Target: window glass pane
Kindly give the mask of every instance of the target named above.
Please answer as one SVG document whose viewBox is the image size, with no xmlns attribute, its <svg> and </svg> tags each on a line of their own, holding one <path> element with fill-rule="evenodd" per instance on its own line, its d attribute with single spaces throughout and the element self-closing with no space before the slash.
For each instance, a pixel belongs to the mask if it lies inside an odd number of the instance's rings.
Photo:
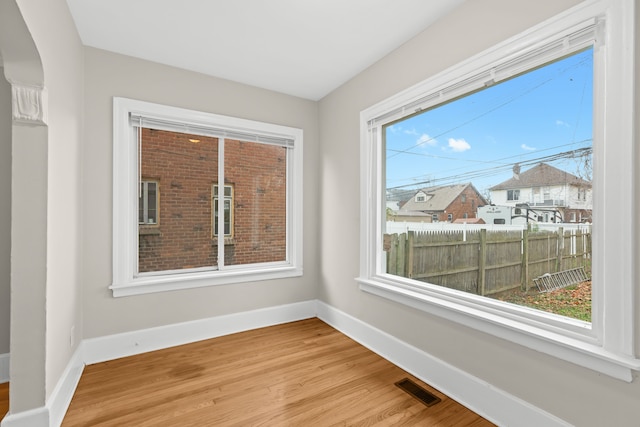
<svg viewBox="0 0 640 427">
<path fill-rule="evenodd" d="M 145 214 L 144 205 L 144 188 L 143 184 L 139 184 L 142 186 L 142 189 L 138 191 L 140 195 L 138 201 L 138 222 L 141 223 L 145 223 L 145 217 L 144 212 Z"/>
<path fill-rule="evenodd" d="M 231 231 L 231 200 L 225 198 L 224 203 L 224 232 L 225 236 L 230 235 Z"/>
<path fill-rule="evenodd" d="M 399 206 L 386 221 L 383 254 L 387 273 L 589 321 L 591 317 L 590 282 L 592 202 L 591 174 L 592 154 L 593 50 L 589 48 L 510 79 L 384 126 L 386 191 L 387 206 Z M 542 284 L 541 277 L 548 277 L 550 286 Z M 426 202 L 416 194 L 426 194 Z M 580 216 L 581 224 L 571 221 Z"/>
<path fill-rule="evenodd" d="M 226 195 L 224 202 L 224 233 L 225 237 L 232 237 L 232 208 L 233 204 L 232 193 L 232 186 L 225 186 L 224 190 Z M 213 214 L 214 218 L 213 233 L 216 237 L 218 233 L 218 186 L 214 184 L 213 194 L 214 192 L 214 201 Z"/>
<path fill-rule="evenodd" d="M 225 140 L 225 182 L 233 184 L 233 205 L 225 210 L 225 230 L 228 224 L 234 237 L 232 245 L 225 246 L 225 265 L 236 265 L 280 261 L 286 261 L 287 205 L 287 149 L 283 147 L 241 141 Z"/>
<path fill-rule="evenodd" d="M 212 208 L 211 197 L 212 185 L 217 174 L 218 139 L 168 131 L 142 128 L 142 176 L 153 177 L 162 183 L 160 195 L 156 190 L 155 183 L 148 187 L 148 222 L 163 219 L 153 231 L 147 227 L 139 227 L 138 265 L 139 272 L 154 272 L 216 266 L 217 248 L 212 241 Z"/>
<path fill-rule="evenodd" d="M 153 182 L 146 183 L 147 189 L 147 224 L 155 224 L 158 222 L 157 219 L 157 183 Z"/>
</svg>

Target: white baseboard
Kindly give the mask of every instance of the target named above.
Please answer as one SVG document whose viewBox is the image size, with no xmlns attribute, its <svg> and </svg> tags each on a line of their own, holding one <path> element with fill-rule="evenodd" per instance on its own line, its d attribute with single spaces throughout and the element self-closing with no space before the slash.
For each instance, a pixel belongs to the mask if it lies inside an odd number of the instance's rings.
<svg viewBox="0 0 640 427">
<path fill-rule="evenodd" d="M 316 300 L 307 301 L 244 312 L 141 330 L 89 339 L 83 341 L 85 364 L 91 364 L 194 342 L 249 330 L 315 317 L 316 313 Z"/>
<path fill-rule="evenodd" d="M 65 414 L 71 402 L 74 393 L 84 368 L 84 364 L 82 360 L 82 342 L 73 355 L 47 402 L 46 406 L 39 408 L 14 414 L 9 413 L 0 423 L 0 427 L 59 427 L 62 423 Z"/>
<path fill-rule="evenodd" d="M 47 402 L 50 414 L 50 427 L 58 427 L 61 425 L 72 399 L 85 366 L 83 359 L 83 350 L 84 344 L 81 342 L 72 357 Z"/>
<path fill-rule="evenodd" d="M 314 300 L 297 303 L 154 328 L 83 340 L 71 359 L 45 407 L 6 416 L 0 427 L 57 427 L 61 424 L 85 365 L 100 362 L 259 328 L 310 318 L 317 317 L 356 341 L 479 414 L 500 426 L 536 427 L 543 425 L 549 427 L 567 427 L 568 423 L 453 366 L 424 352 L 321 301 Z"/>
<path fill-rule="evenodd" d="M 565 427 L 571 425 L 550 414 L 467 373 L 412 346 L 341 311 L 318 300 L 317 317 L 341 332 L 423 381 L 477 413 L 500 426 L 535 427 L 539 426 L 554 427 Z"/>
<path fill-rule="evenodd" d="M 49 427 L 50 425 L 49 411 L 47 407 L 42 407 L 14 414 L 8 413 L 0 423 L 0 427 Z"/>
<path fill-rule="evenodd" d="M 5 383 L 9 381 L 10 361 L 10 355 L 11 354 L 8 353 L 4 354 L 0 354 L 0 384 Z"/>
<path fill-rule="evenodd" d="M 0 422 L 0 427 L 60 427 L 83 371 L 85 365 L 114 359 L 230 334 L 304 319 L 316 317 L 316 300 L 303 302 L 267 308 L 177 324 L 91 339 L 83 340 L 72 357 L 47 402 L 47 406 L 14 414 L 9 414 Z"/>
</svg>

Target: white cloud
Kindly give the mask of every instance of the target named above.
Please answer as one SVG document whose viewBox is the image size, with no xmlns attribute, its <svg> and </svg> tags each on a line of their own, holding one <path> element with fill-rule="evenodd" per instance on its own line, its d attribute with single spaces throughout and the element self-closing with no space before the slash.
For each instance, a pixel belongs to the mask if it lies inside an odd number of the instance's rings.
<svg viewBox="0 0 640 427">
<path fill-rule="evenodd" d="M 413 129 L 406 129 L 405 128 L 404 133 L 410 135 L 417 136 L 420 134 L 414 129 L 416 128 L 411 128 Z"/>
<path fill-rule="evenodd" d="M 472 148 L 471 147 L 469 143 L 468 143 L 463 139 L 459 139 L 449 138 L 448 143 L 448 147 L 454 151 L 455 152 L 463 152 L 468 150 Z"/>
<path fill-rule="evenodd" d="M 569 127 L 571 126 L 567 123 L 561 120 L 556 120 L 556 122 L 555 122 L 557 126 L 560 126 Z"/>
<path fill-rule="evenodd" d="M 437 141 L 436 139 L 431 137 L 427 134 L 422 134 L 418 140 L 416 141 L 416 145 L 419 146 L 435 146 L 437 145 Z"/>
<path fill-rule="evenodd" d="M 525 144 L 522 144 L 521 147 L 523 150 L 528 151 L 535 151 L 536 149 L 535 147 L 531 147 Z"/>
</svg>

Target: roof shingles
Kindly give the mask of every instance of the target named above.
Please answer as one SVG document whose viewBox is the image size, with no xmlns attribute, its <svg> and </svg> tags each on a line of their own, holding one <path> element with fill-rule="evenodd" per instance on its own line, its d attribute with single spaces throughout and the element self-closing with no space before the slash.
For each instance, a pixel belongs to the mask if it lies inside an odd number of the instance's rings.
<svg viewBox="0 0 640 427">
<path fill-rule="evenodd" d="M 513 177 L 490 188 L 490 191 L 525 188 L 532 188 L 546 186 L 567 185 L 571 185 L 583 187 L 589 187 L 591 183 L 581 178 L 544 163 L 539 164 L 528 170 L 520 174 L 518 178 Z"/>
</svg>

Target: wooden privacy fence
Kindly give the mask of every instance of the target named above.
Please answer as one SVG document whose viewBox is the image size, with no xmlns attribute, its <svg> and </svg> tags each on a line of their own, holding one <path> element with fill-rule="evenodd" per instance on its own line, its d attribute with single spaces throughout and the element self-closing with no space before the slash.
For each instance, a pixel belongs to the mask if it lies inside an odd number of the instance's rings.
<svg viewBox="0 0 640 427">
<path fill-rule="evenodd" d="M 409 231 L 401 234 L 386 234 L 384 242 L 387 253 L 387 273 L 402 276 L 484 296 L 519 287 L 527 291 L 532 285 L 532 279 L 541 275 L 581 267 L 590 272 L 591 244 L 591 234 L 580 230 L 566 231 L 559 227 L 557 232 L 542 231 L 536 232 L 528 230 L 518 231 L 448 231 L 426 232 Z"/>
</svg>

